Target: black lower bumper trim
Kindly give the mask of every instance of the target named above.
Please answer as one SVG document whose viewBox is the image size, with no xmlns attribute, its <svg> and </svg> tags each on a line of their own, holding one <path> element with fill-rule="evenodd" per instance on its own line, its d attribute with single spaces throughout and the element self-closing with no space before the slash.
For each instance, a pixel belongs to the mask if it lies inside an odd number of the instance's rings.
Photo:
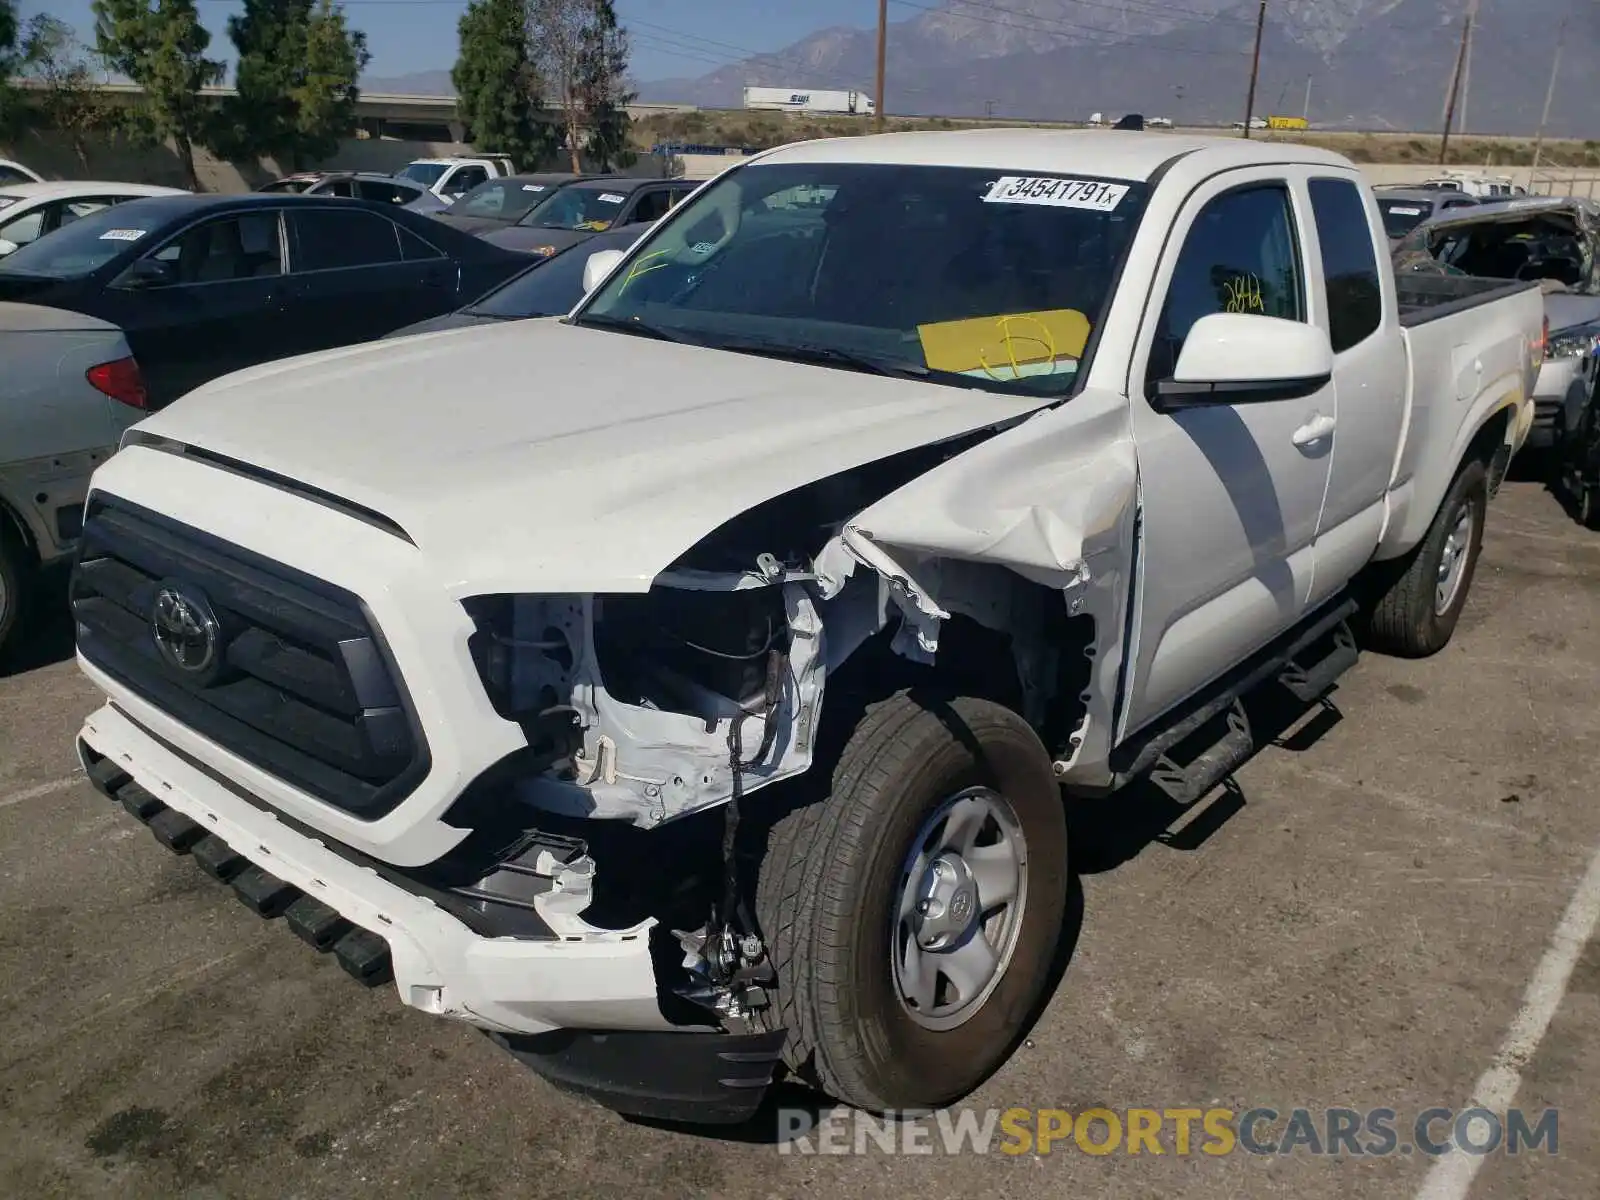
<svg viewBox="0 0 1600 1200">
<path fill-rule="evenodd" d="M 151 818 L 149 828 L 159 842 L 175 854 L 182 855 L 188 853 L 208 834 L 202 826 L 175 810 L 168 808 Z"/>
<path fill-rule="evenodd" d="M 248 860 L 238 853 L 223 839 L 216 835 L 208 835 L 195 844 L 191 851 L 194 861 L 206 874 L 222 883 L 229 883 L 249 865 Z"/>
<path fill-rule="evenodd" d="M 490 1034 L 500 1045 L 555 1086 L 588 1097 L 604 1107 L 637 1118 L 698 1124 L 739 1124 L 753 1118 L 774 1078 L 786 1033 L 728 1034 L 633 1031 L 562 1031 L 530 1036 Z"/>
<path fill-rule="evenodd" d="M 299 890 L 291 884 L 255 866 L 248 866 L 232 880 L 232 886 L 240 901 L 259 916 L 272 920 L 282 915 L 301 894 Z"/>
<path fill-rule="evenodd" d="M 383 938 L 367 930 L 356 928 L 344 934 L 332 947 L 334 955 L 343 969 L 359 982 L 369 987 L 375 987 L 391 981 L 393 977 L 393 967 L 389 947 Z"/>
<path fill-rule="evenodd" d="M 320 952 L 329 952 L 352 928 L 352 924 L 330 906 L 310 896 L 303 895 L 290 906 L 285 915 L 288 926 L 300 939 Z"/>
</svg>

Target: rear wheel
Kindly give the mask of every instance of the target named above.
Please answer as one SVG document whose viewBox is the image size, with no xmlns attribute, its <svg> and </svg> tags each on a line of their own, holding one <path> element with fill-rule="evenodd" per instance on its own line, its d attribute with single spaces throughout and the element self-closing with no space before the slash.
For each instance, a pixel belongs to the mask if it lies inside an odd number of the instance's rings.
<svg viewBox="0 0 1600 1200">
<path fill-rule="evenodd" d="M 1004 706 L 974 698 L 933 699 L 903 691 L 870 709 L 851 735 L 833 770 L 830 795 L 785 817 L 771 833 L 758 887 L 757 907 L 779 974 L 779 1004 L 768 1016 L 789 1029 L 786 1056 L 794 1072 L 837 1099 L 872 1111 L 940 1107 L 970 1092 L 1004 1061 L 1030 1018 L 1047 983 L 1062 922 L 1068 880 L 1065 812 L 1048 755 L 1031 727 Z"/>
<path fill-rule="evenodd" d="M 1451 639 L 1467 597 L 1481 548 L 1488 498 L 1487 475 L 1483 463 L 1474 460 L 1462 466 L 1421 545 L 1397 565 L 1380 564 L 1382 590 L 1370 610 L 1367 639 L 1375 649 L 1402 657 L 1424 657 L 1440 651 Z"/>
</svg>

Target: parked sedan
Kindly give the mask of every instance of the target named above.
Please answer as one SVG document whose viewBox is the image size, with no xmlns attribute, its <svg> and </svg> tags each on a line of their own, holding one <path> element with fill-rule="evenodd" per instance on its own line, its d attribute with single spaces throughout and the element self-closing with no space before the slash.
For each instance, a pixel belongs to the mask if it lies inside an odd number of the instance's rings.
<svg viewBox="0 0 1600 1200">
<path fill-rule="evenodd" d="M 410 180 L 374 172 L 337 172 L 326 175 L 307 186 L 301 194 L 312 196 L 326 195 L 369 200 L 398 205 L 407 205 L 429 194 L 426 188 Z"/>
<path fill-rule="evenodd" d="M 480 235 L 485 240 L 500 247 L 547 256 L 614 227 L 635 226 L 640 230 L 668 213 L 677 203 L 701 185 L 697 181 L 611 177 L 568 184 L 533 209 L 511 227 Z"/>
<path fill-rule="evenodd" d="M 212 378 L 265 361 L 372 339 L 406 323 L 453 310 L 528 265 L 526 258 L 397 207 L 360 200 L 255 193 L 240 196 L 178 195 L 134 201 L 90 215 L 0 261 L 0 300 L 23 300 L 96 315 L 123 328 L 144 372 L 152 409 L 160 407 Z"/>
<path fill-rule="evenodd" d="M 81 534 L 83 506 L 92 472 L 114 452 L 123 430 L 146 415 L 141 375 L 120 329 L 91 316 L 37 305 L 0 303 L 0 428 L 0 652 L 18 630 L 35 573 L 69 559 Z"/>
<path fill-rule="evenodd" d="M 469 191 L 437 215 L 449 224 L 466 232 L 479 233 L 501 229 L 514 224 L 565 185 L 594 176 L 565 173 L 538 173 L 490 179 Z"/>
<path fill-rule="evenodd" d="M 625 250 L 644 233 L 640 227 L 626 227 L 600 234 L 548 257 L 536 259 L 531 266 L 459 310 L 405 326 L 387 336 L 397 337 L 510 320 L 558 316 L 570 312 L 582 297 L 584 268 L 590 257 L 601 250 Z"/>
<path fill-rule="evenodd" d="M 1392 246 L 1418 226 L 1451 211 L 1478 207 L 1480 201 L 1464 193 L 1436 189 L 1384 188 L 1375 190 L 1385 229 Z"/>
<path fill-rule="evenodd" d="M 181 189 L 129 183 L 83 181 L 23 183 L 0 187 L 0 256 L 4 256 L 93 212 L 131 200 L 153 196 L 186 194 Z"/>
</svg>

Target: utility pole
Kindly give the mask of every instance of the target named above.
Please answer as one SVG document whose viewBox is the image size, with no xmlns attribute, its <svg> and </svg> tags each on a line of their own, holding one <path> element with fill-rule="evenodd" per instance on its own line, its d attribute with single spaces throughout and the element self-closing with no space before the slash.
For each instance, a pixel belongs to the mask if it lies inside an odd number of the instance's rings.
<svg viewBox="0 0 1600 1200">
<path fill-rule="evenodd" d="M 879 0 L 876 93 L 875 97 L 876 115 L 876 126 L 879 131 L 883 131 L 885 120 L 885 88 L 888 11 L 888 0 Z"/>
<path fill-rule="evenodd" d="M 1311 100 L 1313 77 L 1309 75 L 1306 82 L 1305 97 L 1303 111 L 1303 118 L 1309 125 L 1309 115 Z"/>
<path fill-rule="evenodd" d="M 1473 22 L 1473 12 L 1469 10 L 1465 20 L 1455 70 L 1452 76 L 1451 87 L 1445 115 L 1445 123 L 1438 162 L 1441 166 L 1446 165 L 1451 127 L 1454 120 L 1456 105 L 1462 79 L 1466 53 Z"/>
<path fill-rule="evenodd" d="M 1458 127 L 1458 132 L 1464 137 L 1467 133 L 1467 116 L 1470 91 L 1470 80 L 1472 61 L 1475 48 L 1475 36 L 1476 20 L 1481 0 L 1471 0 L 1469 15 L 1471 22 L 1463 65 Z"/>
<path fill-rule="evenodd" d="M 1252 64 L 1247 101 L 1247 108 L 1244 125 L 1244 138 L 1251 138 L 1251 125 L 1254 113 L 1254 105 L 1259 73 L 1261 47 L 1263 38 L 1267 0 L 1260 0 Z"/>
<path fill-rule="evenodd" d="M 1531 169 L 1536 171 L 1540 162 L 1544 137 L 1554 97 L 1564 41 L 1564 36 L 1567 20 L 1563 17 L 1556 40 L 1556 48 L 1544 106 L 1533 152 Z"/>
</svg>

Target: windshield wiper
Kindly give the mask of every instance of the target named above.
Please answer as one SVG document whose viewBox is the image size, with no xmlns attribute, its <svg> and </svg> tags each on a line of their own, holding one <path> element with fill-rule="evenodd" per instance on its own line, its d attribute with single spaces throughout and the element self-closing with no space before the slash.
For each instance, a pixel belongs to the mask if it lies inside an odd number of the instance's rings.
<svg viewBox="0 0 1600 1200">
<path fill-rule="evenodd" d="M 574 326 L 607 329 L 679 344 L 692 345 L 703 344 L 686 335 L 644 322 L 637 318 L 622 318 L 599 314 L 586 314 L 571 321 Z"/>
<path fill-rule="evenodd" d="M 887 359 L 828 346 L 737 340 L 719 340 L 709 345 L 719 349 L 798 362 L 833 366 L 892 377 L 926 379 L 932 374 L 928 367 L 908 360 Z"/>
</svg>

